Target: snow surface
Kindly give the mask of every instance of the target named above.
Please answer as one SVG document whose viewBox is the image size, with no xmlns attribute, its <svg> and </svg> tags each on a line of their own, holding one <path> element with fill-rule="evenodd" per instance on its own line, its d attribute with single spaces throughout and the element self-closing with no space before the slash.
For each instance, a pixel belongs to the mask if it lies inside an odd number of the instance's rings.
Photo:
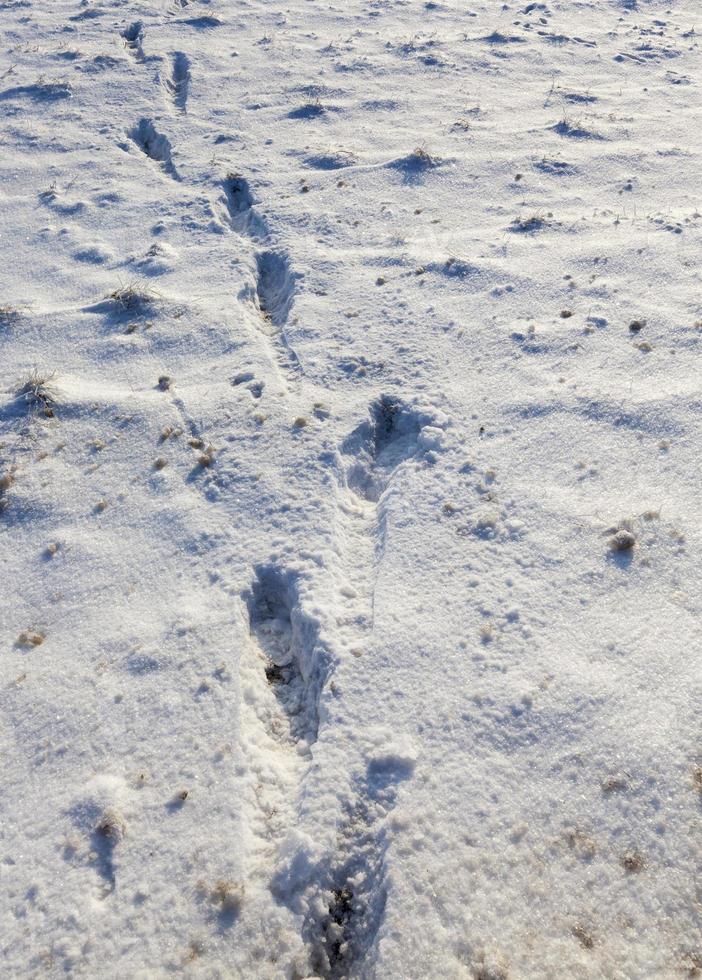
<svg viewBox="0 0 702 980">
<path fill-rule="evenodd" d="M 401 0 L 1 0 L 0 5 L 0 241 L 2 658 L 0 890 L 2 977 L 471 978 L 689 978 L 702 973 L 699 887 L 702 777 L 700 635 L 702 560 L 700 341 L 700 60 L 694 0 L 554 0 L 516 3 Z"/>
</svg>

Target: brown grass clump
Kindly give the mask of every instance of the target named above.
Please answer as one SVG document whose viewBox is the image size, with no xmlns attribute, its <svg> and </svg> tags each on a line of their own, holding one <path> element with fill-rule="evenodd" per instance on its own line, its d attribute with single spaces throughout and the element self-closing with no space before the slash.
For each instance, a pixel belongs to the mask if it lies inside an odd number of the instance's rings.
<svg viewBox="0 0 702 980">
<path fill-rule="evenodd" d="M 134 280 L 120 286 L 107 295 L 107 298 L 112 300 L 116 303 L 124 310 L 136 310 L 150 306 L 156 301 L 157 295 L 154 291 L 147 288 L 141 280 Z"/>
<path fill-rule="evenodd" d="M 609 540 L 609 546 L 612 551 L 617 552 L 624 552 L 632 550 L 636 543 L 636 538 L 631 530 L 624 528 L 620 528 Z"/>
<path fill-rule="evenodd" d="M 45 636 L 41 631 L 32 629 L 21 632 L 16 643 L 23 647 L 36 647 L 40 645 L 44 642 Z"/>
<path fill-rule="evenodd" d="M 6 471 L 0 478 L 0 512 L 6 508 L 9 502 L 7 494 L 13 484 L 15 479 L 12 471 Z"/>
<path fill-rule="evenodd" d="M 209 468 L 215 461 L 215 455 L 216 451 L 213 445 L 208 445 L 203 453 L 198 456 L 198 463 L 203 468 Z"/>
<path fill-rule="evenodd" d="M 594 948 L 594 940 L 589 931 L 585 929 L 582 925 L 576 924 L 572 929 L 572 934 L 579 942 L 584 949 L 590 950 Z"/>
<path fill-rule="evenodd" d="M 645 868 L 645 859 L 641 853 L 633 849 L 625 852 L 621 859 L 621 863 L 624 869 L 630 873 L 637 873 L 641 871 Z"/>
<path fill-rule="evenodd" d="M 217 908 L 219 913 L 226 916 L 232 916 L 239 912 L 244 898 L 244 887 L 241 883 L 222 878 L 209 885 L 202 880 L 197 885 L 199 894 Z"/>
<path fill-rule="evenodd" d="M 432 155 L 425 146 L 418 146 L 407 156 L 407 162 L 411 165 L 418 168 L 429 168 L 438 166 L 440 162 L 439 157 Z"/>
</svg>

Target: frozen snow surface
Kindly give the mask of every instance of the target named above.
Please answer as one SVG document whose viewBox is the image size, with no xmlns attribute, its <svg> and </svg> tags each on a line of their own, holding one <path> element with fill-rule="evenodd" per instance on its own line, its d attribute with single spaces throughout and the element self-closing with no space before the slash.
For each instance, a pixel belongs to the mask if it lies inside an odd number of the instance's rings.
<svg viewBox="0 0 702 980">
<path fill-rule="evenodd" d="M 672 978 L 701 976 L 702 741 L 701 582 L 702 103 L 697 0 L 552 0 L 514 3 L 405 0 L 1 0 L 0 5 L 0 484 L 1 624 L 0 975 L 4 978 L 468 978 Z"/>
</svg>

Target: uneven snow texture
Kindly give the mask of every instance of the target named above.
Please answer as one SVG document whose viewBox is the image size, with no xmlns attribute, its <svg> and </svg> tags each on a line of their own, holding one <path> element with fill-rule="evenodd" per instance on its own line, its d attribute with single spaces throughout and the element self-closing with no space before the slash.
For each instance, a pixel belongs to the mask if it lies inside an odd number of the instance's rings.
<svg viewBox="0 0 702 980">
<path fill-rule="evenodd" d="M 0 483 L 1 625 L 0 968 L 1 977 L 202 978 L 677 978 L 702 974 L 699 883 L 702 792 L 700 398 L 701 281 L 699 5 L 691 0 L 553 0 L 515 3 L 402 0 L 0 0 Z"/>
</svg>

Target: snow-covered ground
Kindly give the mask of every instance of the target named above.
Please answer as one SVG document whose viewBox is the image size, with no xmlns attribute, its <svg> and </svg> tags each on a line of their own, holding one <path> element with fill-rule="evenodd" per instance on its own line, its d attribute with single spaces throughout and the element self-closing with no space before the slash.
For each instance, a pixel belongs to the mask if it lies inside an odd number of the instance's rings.
<svg viewBox="0 0 702 980">
<path fill-rule="evenodd" d="M 1 620 L 0 973 L 1 977 L 202 978 L 676 978 L 702 975 L 699 874 L 702 855 L 702 510 L 700 54 L 695 0 L 554 0 L 516 3 L 403 0 L 1 0 L 0 5 L 0 488 Z"/>
</svg>

